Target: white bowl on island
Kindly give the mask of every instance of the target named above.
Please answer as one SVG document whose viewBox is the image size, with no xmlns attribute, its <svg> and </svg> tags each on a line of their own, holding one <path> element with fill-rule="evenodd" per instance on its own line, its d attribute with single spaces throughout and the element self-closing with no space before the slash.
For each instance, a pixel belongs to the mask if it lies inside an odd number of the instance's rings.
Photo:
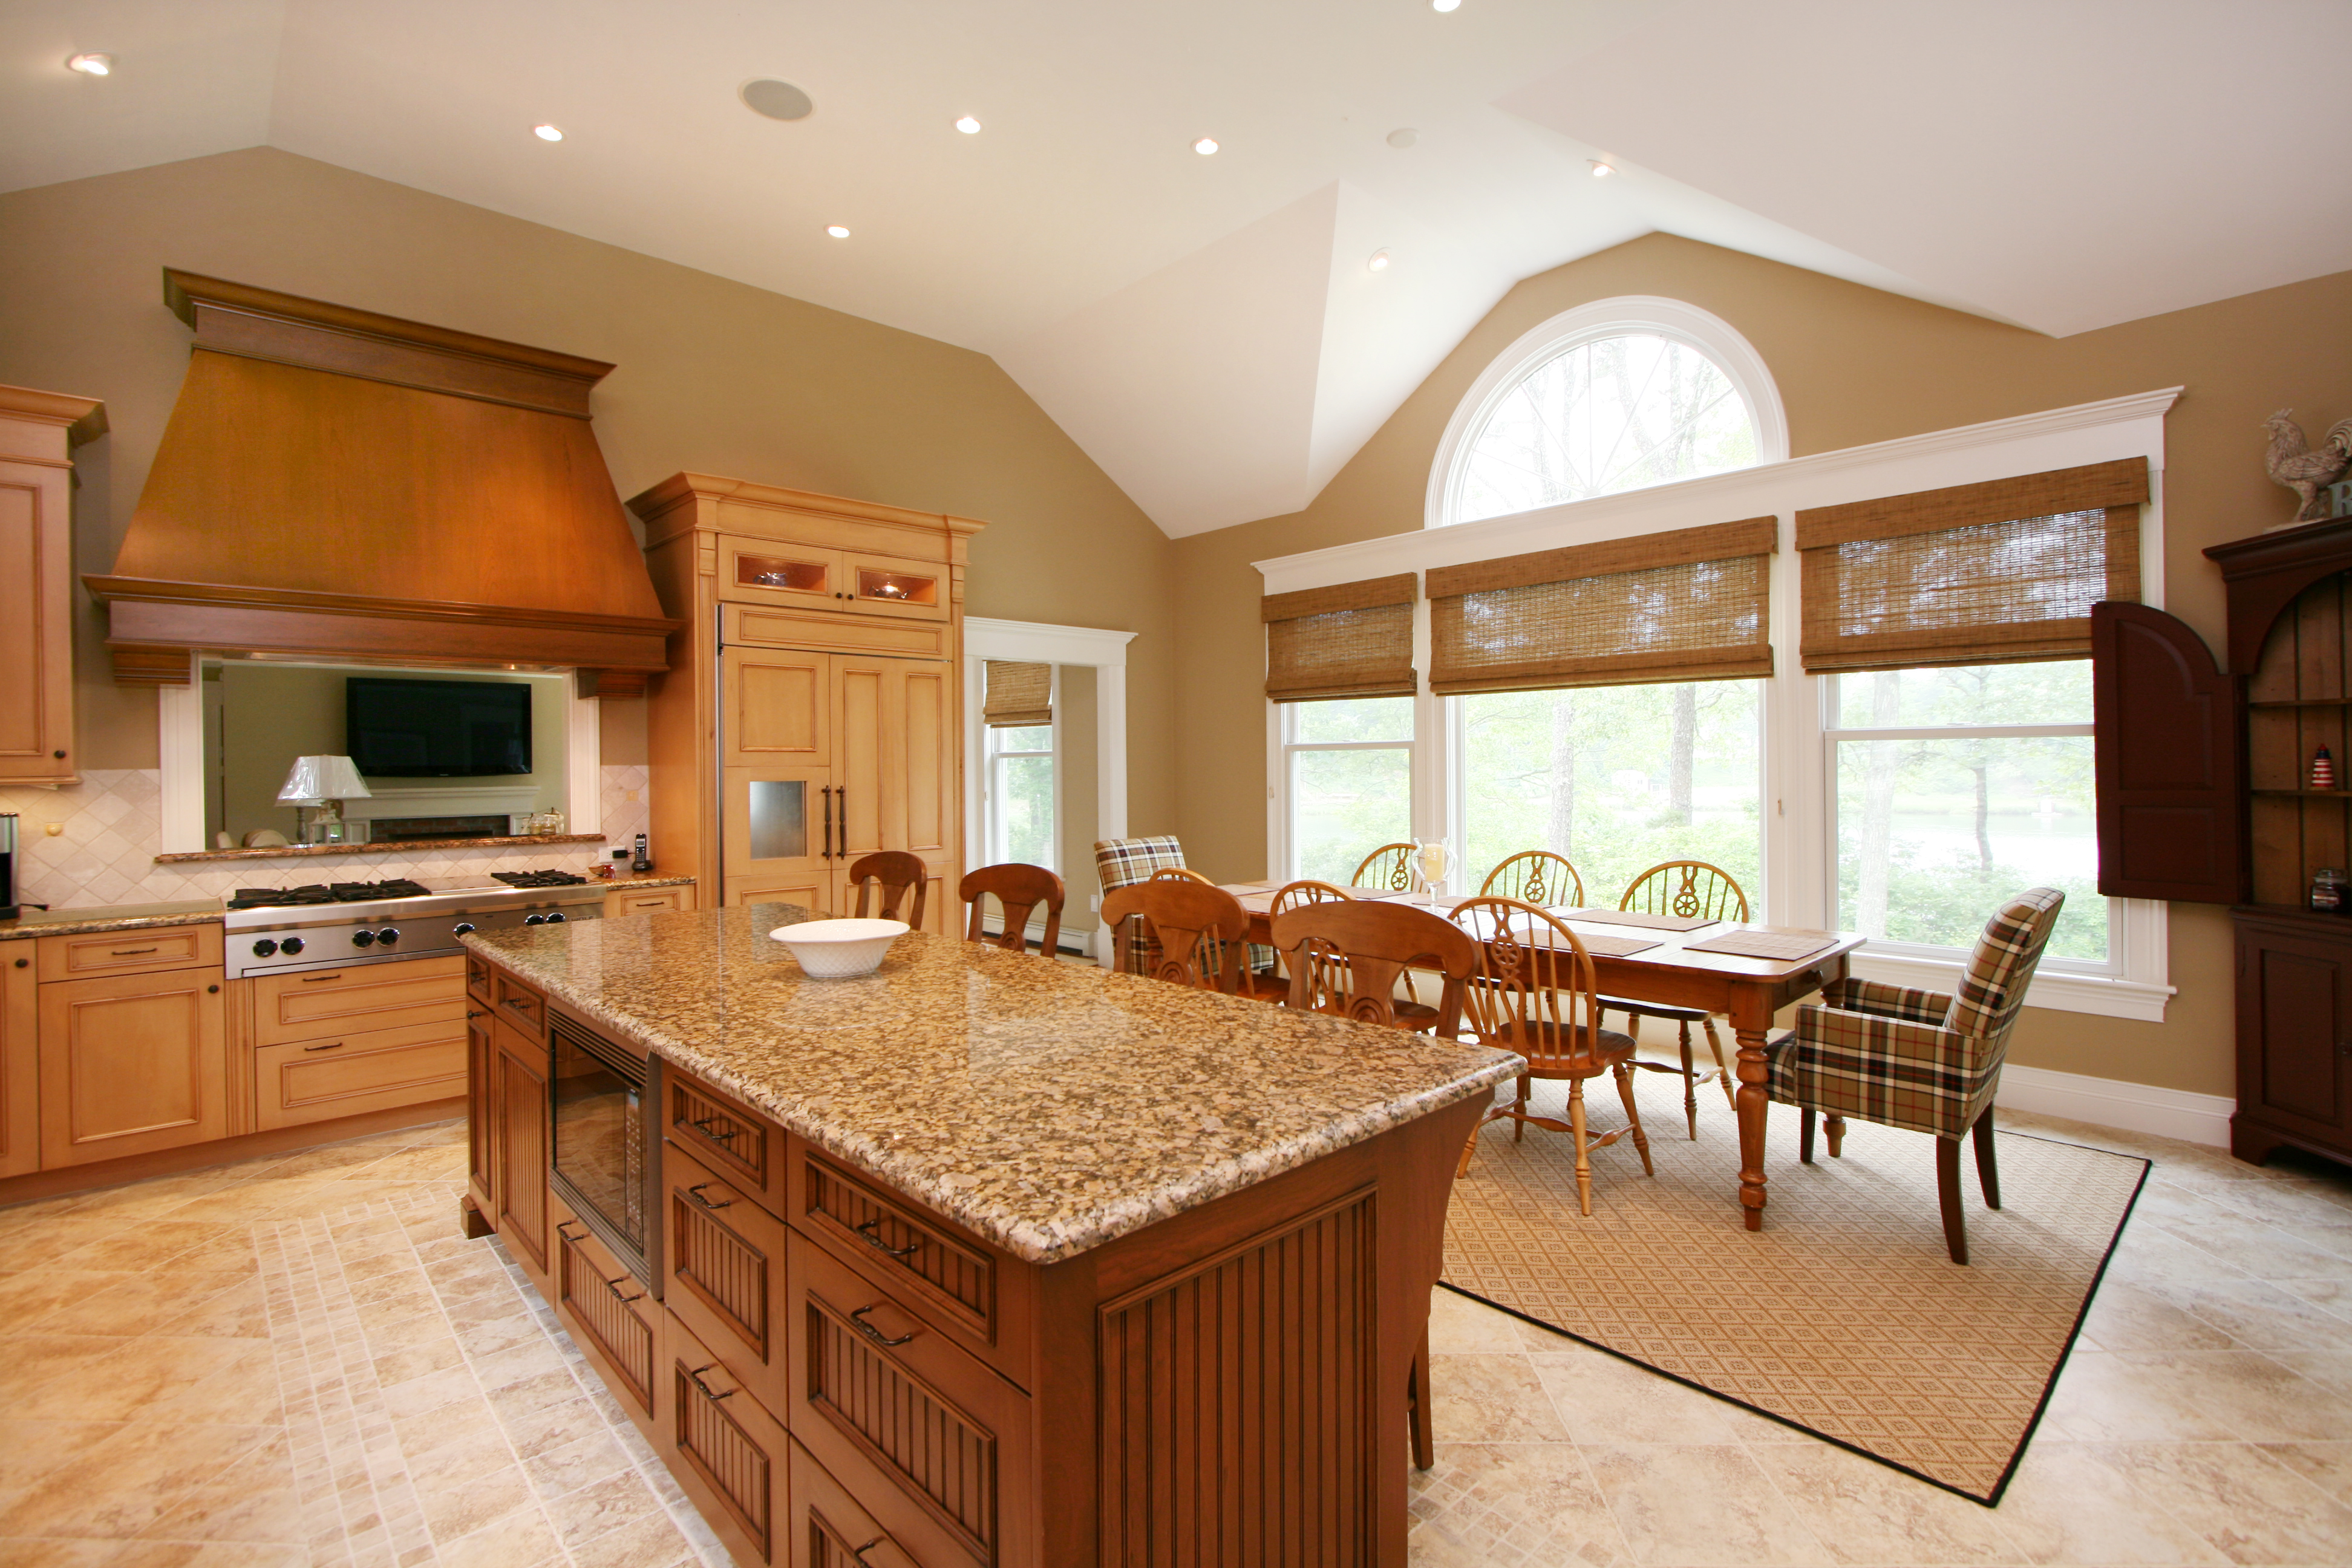
<svg viewBox="0 0 2352 1568">
<path fill-rule="evenodd" d="M 912 928 L 905 921 L 883 919 L 831 919 L 814 921 L 776 928 L 768 934 L 786 946 L 811 978 L 847 978 L 873 973 L 896 940 Z"/>
</svg>

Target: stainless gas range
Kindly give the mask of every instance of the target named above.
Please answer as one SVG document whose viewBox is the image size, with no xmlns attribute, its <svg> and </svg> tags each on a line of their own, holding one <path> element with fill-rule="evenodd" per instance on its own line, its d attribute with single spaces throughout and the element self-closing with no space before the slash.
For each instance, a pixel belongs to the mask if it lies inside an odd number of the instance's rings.
<svg viewBox="0 0 2352 1568">
<path fill-rule="evenodd" d="M 582 879 L 564 884 L 519 887 L 500 883 L 424 884 L 409 881 L 366 884 L 337 884 L 283 889 L 244 889 L 228 900 L 224 918 L 226 976 L 230 978 L 454 954 L 463 951 L 457 937 L 473 931 L 601 919 L 606 886 Z"/>
</svg>

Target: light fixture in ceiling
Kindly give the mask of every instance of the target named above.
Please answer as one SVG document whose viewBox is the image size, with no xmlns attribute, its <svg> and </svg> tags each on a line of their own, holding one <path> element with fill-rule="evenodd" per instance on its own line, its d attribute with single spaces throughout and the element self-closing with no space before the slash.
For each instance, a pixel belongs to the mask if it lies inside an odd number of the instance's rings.
<svg viewBox="0 0 2352 1568">
<path fill-rule="evenodd" d="M 1430 0 L 1432 10 L 1443 14 L 1449 14 L 1458 9 L 1462 0 Z"/>
<path fill-rule="evenodd" d="M 1412 147 L 1418 141 L 1418 130 L 1412 128 L 1401 128 L 1391 132 L 1385 139 L 1391 147 L 1402 150 Z"/>
<path fill-rule="evenodd" d="M 113 56 L 102 53 L 82 53 L 71 56 L 66 63 L 69 69 L 89 76 L 103 77 L 110 75 L 113 65 Z"/>
<path fill-rule="evenodd" d="M 1206 156 L 1213 154 L 1219 151 L 1219 143 L 1213 138 L 1202 136 L 1192 143 L 1192 150 L 1200 155 Z"/>
<path fill-rule="evenodd" d="M 850 237 L 851 230 L 845 226 L 838 225 L 827 226 L 825 232 L 832 237 L 838 239 L 845 239 Z"/>
<path fill-rule="evenodd" d="M 552 143 L 564 141 L 564 133 L 561 129 L 551 123 L 542 123 L 533 127 L 533 134 L 542 141 Z"/>
<path fill-rule="evenodd" d="M 756 79 L 744 83 L 739 90 L 740 100 L 756 113 L 772 120 L 790 121 L 806 118 L 814 111 L 813 100 L 805 91 L 793 84 L 777 79 Z"/>
<path fill-rule="evenodd" d="M 1616 171 L 1610 163 L 1598 160 L 1588 160 L 1592 176 L 1596 178 L 1606 178 L 1614 174 Z"/>
<path fill-rule="evenodd" d="M 1391 263 L 1391 253 L 1387 248 L 1381 248 L 1372 254 L 1368 262 L 1368 269 L 1375 273 L 1386 270 Z"/>
<path fill-rule="evenodd" d="M 973 116 L 966 114 L 955 121 L 954 125 L 959 132 L 968 135 L 976 134 L 982 130 L 982 123 Z"/>
</svg>

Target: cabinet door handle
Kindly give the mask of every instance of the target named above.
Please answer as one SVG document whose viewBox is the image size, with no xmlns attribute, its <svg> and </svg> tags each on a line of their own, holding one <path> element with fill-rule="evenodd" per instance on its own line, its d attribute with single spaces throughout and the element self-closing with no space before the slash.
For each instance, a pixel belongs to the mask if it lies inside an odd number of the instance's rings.
<svg viewBox="0 0 2352 1568">
<path fill-rule="evenodd" d="M 465 1016 L 469 1020 L 489 1016 L 487 1010 L 467 1009 Z"/>
<path fill-rule="evenodd" d="M 846 806 L 846 785 L 835 786 L 836 802 L 839 820 L 839 840 L 838 858 L 849 858 L 848 841 L 848 823 Z"/>
<path fill-rule="evenodd" d="M 336 981 L 341 978 L 340 972 L 332 973 L 317 975 L 302 976 L 300 984 L 311 984 Z"/>
<path fill-rule="evenodd" d="M 696 1391 L 708 1400 L 716 1403 L 734 1394 L 739 1390 L 715 1391 L 703 1382 L 701 1373 L 712 1370 L 716 1363 L 700 1368 L 688 1371 L 688 1378 Z"/>
<path fill-rule="evenodd" d="M 152 954 L 158 951 L 157 947 L 151 946 L 146 948 L 131 950 L 110 950 L 110 956 L 132 956 Z"/>
<path fill-rule="evenodd" d="M 335 1042 L 331 1043 L 304 1047 L 305 1052 L 313 1052 L 330 1050 L 339 1048 L 346 1042 Z"/>
<path fill-rule="evenodd" d="M 616 1301 L 625 1305 L 642 1299 L 646 1292 L 640 1291 L 634 1295 L 624 1294 L 621 1288 L 622 1282 L 630 1277 L 625 1275 L 615 1279 L 604 1280 L 604 1287 Z"/>
<path fill-rule="evenodd" d="M 893 1248 L 879 1238 L 878 1232 L 880 1215 L 856 1226 L 855 1231 L 874 1248 L 893 1258 L 903 1259 L 919 1249 L 921 1242 L 919 1237 L 903 1247 Z"/>
<path fill-rule="evenodd" d="M 849 1320 L 857 1331 L 872 1342 L 885 1348 L 896 1348 L 910 1342 L 918 1334 L 916 1330 L 897 1337 L 887 1337 L 866 1321 L 866 1315 L 877 1309 L 881 1303 L 874 1303 L 849 1313 Z"/>
<path fill-rule="evenodd" d="M 702 1195 L 703 1188 L 710 1184 L 698 1184 L 684 1190 L 688 1197 L 705 1211 L 713 1212 L 730 1206 L 732 1200 L 729 1200 L 714 1203 Z"/>
<path fill-rule="evenodd" d="M 832 859 L 833 812 L 832 791 L 831 786 L 821 786 L 820 791 L 824 807 L 821 856 L 824 858 Z"/>
</svg>

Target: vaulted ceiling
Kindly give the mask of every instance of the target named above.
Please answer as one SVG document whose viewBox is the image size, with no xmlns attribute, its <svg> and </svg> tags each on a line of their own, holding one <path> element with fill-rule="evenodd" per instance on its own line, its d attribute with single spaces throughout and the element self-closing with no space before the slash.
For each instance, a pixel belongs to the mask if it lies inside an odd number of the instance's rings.
<svg viewBox="0 0 2352 1568">
<path fill-rule="evenodd" d="M 1068 0 L 16 0 L 0 10 L 0 189 L 14 189 L 265 143 L 990 353 L 1171 536 L 1300 509 L 1514 281 L 1656 228 L 2062 335 L 2352 267 L 2352 100 L 2310 62 L 2341 56 L 2345 0 L 1983 0 L 1964 8 L 1887 0 L 1465 0 L 1447 15 L 1423 0 L 1202 0 L 1170 7 Z M 736 93 L 762 76 L 799 84 L 816 110 L 791 123 L 754 116 Z M 62 68 L 80 50 L 117 58 L 102 80 Z"/>
</svg>

